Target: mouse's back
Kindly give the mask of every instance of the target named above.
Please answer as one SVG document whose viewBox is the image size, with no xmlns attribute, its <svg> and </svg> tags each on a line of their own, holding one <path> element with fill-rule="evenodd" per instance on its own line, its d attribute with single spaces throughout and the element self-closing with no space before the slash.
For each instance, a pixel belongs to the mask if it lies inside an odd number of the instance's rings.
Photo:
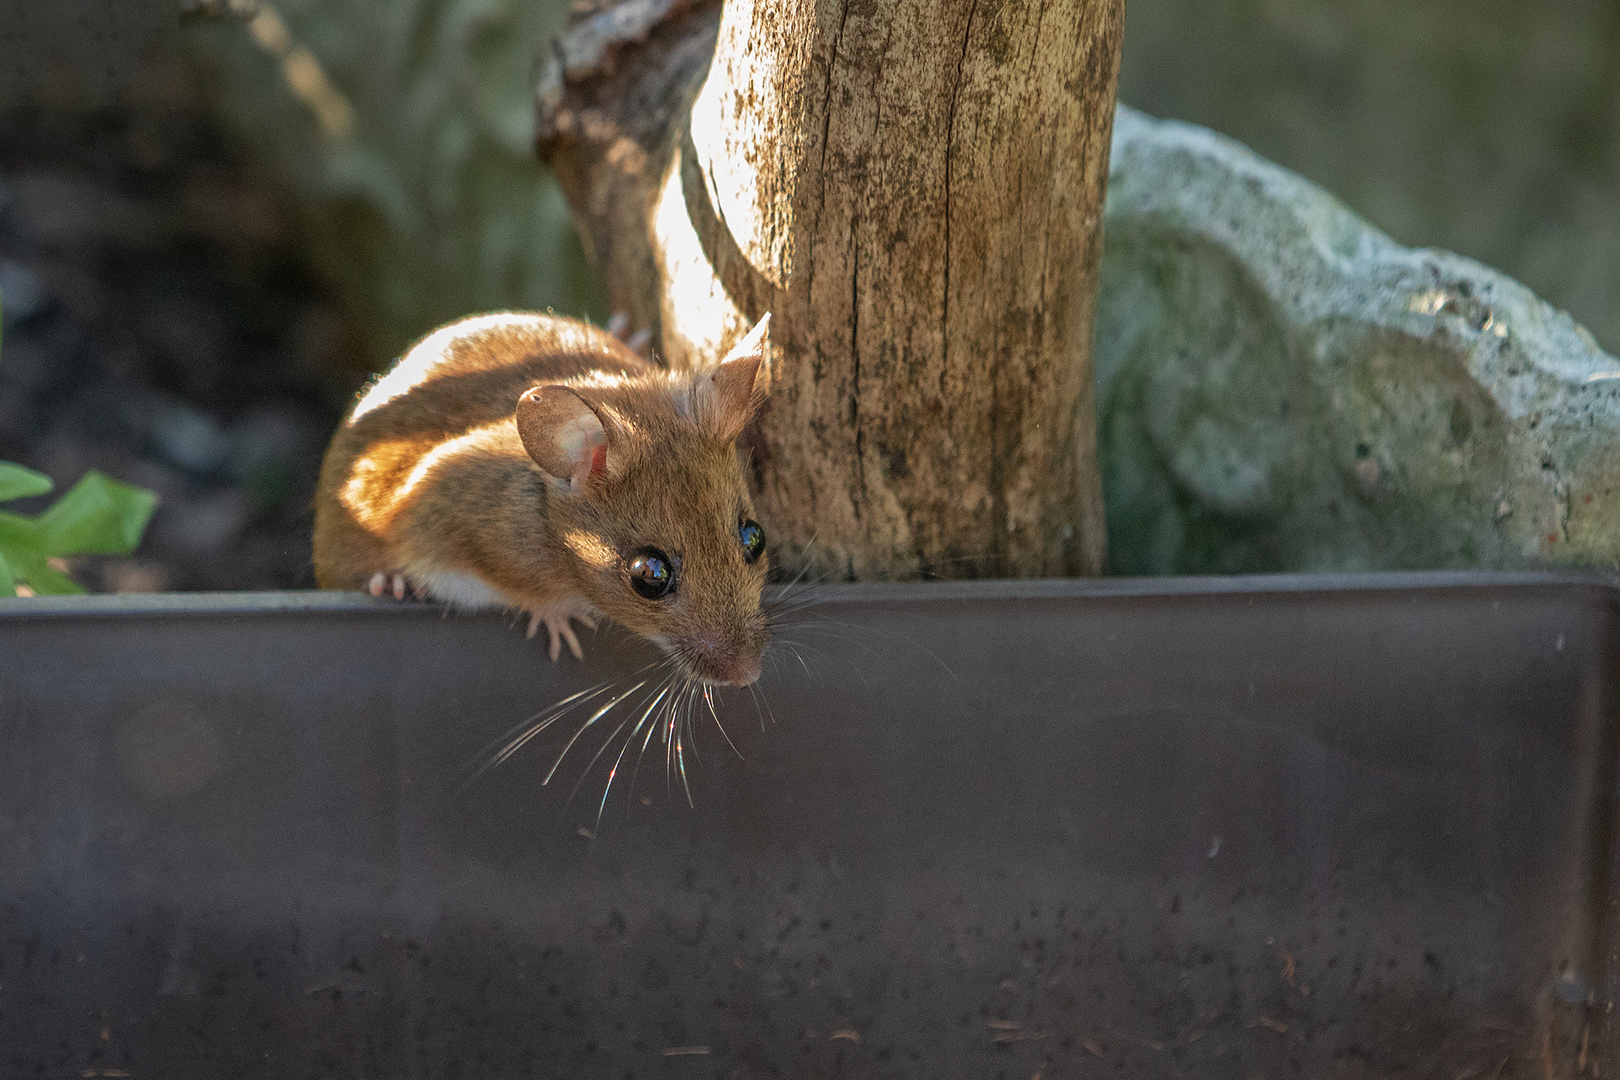
<svg viewBox="0 0 1620 1080">
<path fill-rule="evenodd" d="M 531 387 L 598 371 L 631 373 L 656 369 L 612 334 L 583 321 L 536 313 L 507 312 L 470 317 L 440 328 L 409 349 L 395 366 L 364 391 L 333 437 L 323 461 L 315 499 L 314 560 L 317 583 L 323 588 L 360 588 L 378 566 L 388 561 L 387 542 L 361 519 L 376 520 L 366 507 L 387 500 L 434 449 L 468 432 L 510 418 L 521 395 Z"/>
</svg>

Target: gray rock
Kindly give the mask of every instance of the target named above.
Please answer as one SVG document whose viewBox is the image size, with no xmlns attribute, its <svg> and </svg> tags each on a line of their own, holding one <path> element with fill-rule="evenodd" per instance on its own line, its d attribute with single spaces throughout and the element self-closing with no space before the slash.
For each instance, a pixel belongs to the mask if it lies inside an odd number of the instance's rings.
<svg viewBox="0 0 1620 1080">
<path fill-rule="evenodd" d="M 49 304 L 50 298 L 38 276 L 25 266 L 10 259 L 0 257 L 0 317 L 9 324 L 26 322 L 45 310 Z"/>
<path fill-rule="evenodd" d="M 1120 77 L 1120 98 L 1149 113 L 1208 126 L 1321 185 L 1402 243 L 1451 249 L 1505 272 L 1586 325 L 1605 349 L 1620 351 L 1620 76 L 1620 21 L 1614 0 L 1246 0 L 1129 0 Z"/>
<path fill-rule="evenodd" d="M 1503 274 L 1448 252 L 1404 249 L 1315 186 L 1207 129 L 1151 119 L 1122 106 L 1115 123 L 1096 347 L 1100 437 L 1113 572 L 1128 574 L 1220 573 L 1289 570 L 1528 566 L 1555 562 L 1620 570 L 1620 365 L 1584 329 Z"/>
</svg>

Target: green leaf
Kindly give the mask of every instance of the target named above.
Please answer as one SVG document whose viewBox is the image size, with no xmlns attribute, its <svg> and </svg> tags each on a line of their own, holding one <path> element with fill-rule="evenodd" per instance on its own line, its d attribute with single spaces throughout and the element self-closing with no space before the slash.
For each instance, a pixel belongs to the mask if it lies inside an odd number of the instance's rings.
<svg viewBox="0 0 1620 1080">
<path fill-rule="evenodd" d="M 0 511 L 0 551 L 9 551 L 44 558 L 46 554 L 38 524 L 35 520 L 23 516 Z"/>
<path fill-rule="evenodd" d="M 47 553 L 42 542 L 40 530 L 35 520 L 15 514 L 0 512 L 0 560 L 4 565 L 4 572 L 0 576 L 0 595 L 14 595 L 17 582 L 30 580 L 29 570 L 35 566 L 44 567 Z"/>
<path fill-rule="evenodd" d="M 0 461 L 0 502 L 44 494 L 52 490 L 55 484 L 45 475 L 10 462 Z"/>
<path fill-rule="evenodd" d="M 38 595 L 72 595 L 81 594 L 86 591 L 67 575 L 47 565 L 43 561 L 25 568 L 18 576 L 28 583 Z"/>
<path fill-rule="evenodd" d="M 79 594 L 85 591 L 66 574 L 48 565 L 44 556 L 36 557 L 24 554 L 20 556 L 15 552 L 7 552 L 5 557 L 14 581 L 26 583 L 38 595 L 56 595 Z"/>
<path fill-rule="evenodd" d="M 138 544 L 156 505 L 156 495 L 151 491 L 118 483 L 101 473 L 94 471 L 88 473 L 52 506 L 36 519 L 45 550 L 55 555 L 100 554 L 120 554 L 132 551 Z"/>
</svg>

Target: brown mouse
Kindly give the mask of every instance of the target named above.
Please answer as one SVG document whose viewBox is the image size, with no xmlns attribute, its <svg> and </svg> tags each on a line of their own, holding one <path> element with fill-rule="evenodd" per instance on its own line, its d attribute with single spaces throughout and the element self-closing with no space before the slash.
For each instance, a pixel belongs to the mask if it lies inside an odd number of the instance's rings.
<svg viewBox="0 0 1620 1080">
<path fill-rule="evenodd" d="M 760 603 L 768 564 L 735 443 L 764 392 L 761 365 L 768 316 L 714 368 L 673 372 L 641 358 L 613 334 L 581 321 L 542 314 L 504 313 L 458 320 L 423 339 L 362 395 L 326 450 L 315 501 L 314 566 L 321 588 L 411 592 L 463 609 L 514 608 L 530 613 L 529 635 L 546 625 L 554 661 L 563 642 L 582 655 L 570 619 L 591 626 L 604 615 L 658 645 L 700 682 L 745 686 L 758 678 L 769 628 Z"/>
</svg>

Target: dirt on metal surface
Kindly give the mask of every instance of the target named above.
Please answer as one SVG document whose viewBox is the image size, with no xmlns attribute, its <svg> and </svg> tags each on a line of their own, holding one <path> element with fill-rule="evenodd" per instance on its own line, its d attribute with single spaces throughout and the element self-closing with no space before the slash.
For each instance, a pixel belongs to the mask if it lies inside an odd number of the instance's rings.
<svg viewBox="0 0 1620 1080">
<path fill-rule="evenodd" d="M 625 768 L 596 819 L 621 716 L 588 728 L 549 788 L 539 781 L 578 724 L 547 733 L 504 764 L 459 787 L 490 741 L 558 699 L 647 662 L 642 643 L 599 634 L 583 663 L 552 664 L 508 624 L 337 597 L 89 598 L 0 612 L 0 1074 L 8 1075 L 518 1077 L 1480 1077 L 1600 1076 L 1618 1067 L 1607 1030 L 1614 781 L 1615 593 L 1604 584 L 1542 577 L 1387 576 L 1354 579 L 980 584 L 832 589 L 800 618 L 761 692 L 723 694 L 718 709 L 739 759 L 703 710 L 688 767 L 694 810 L 656 738 L 632 784 Z"/>
</svg>

